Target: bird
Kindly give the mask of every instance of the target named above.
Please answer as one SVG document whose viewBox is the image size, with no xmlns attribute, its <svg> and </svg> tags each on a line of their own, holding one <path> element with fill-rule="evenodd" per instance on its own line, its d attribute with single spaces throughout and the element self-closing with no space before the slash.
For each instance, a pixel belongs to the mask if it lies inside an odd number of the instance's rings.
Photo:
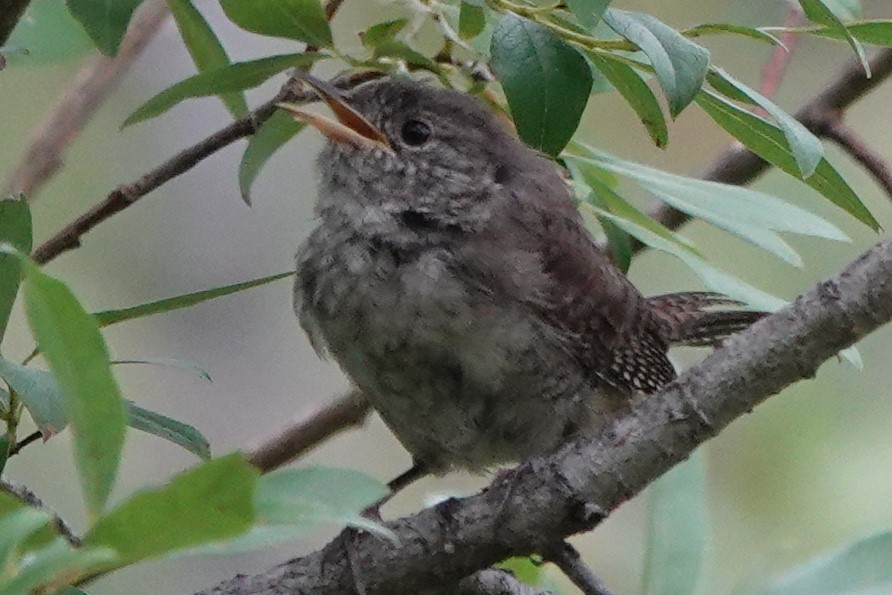
<svg viewBox="0 0 892 595">
<path fill-rule="evenodd" d="M 714 346 L 758 320 L 763 313 L 740 309 L 741 304 L 718 293 L 699 291 L 644 297 L 601 249 L 584 224 L 558 164 L 517 139 L 501 117 L 473 96 L 425 82 L 387 76 L 345 91 L 305 73 L 301 77 L 331 109 L 334 120 L 291 103 L 279 106 L 323 133 L 328 140 L 317 161 L 319 185 L 315 227 L 298 251 L 294 309 L 315 350 L 324 357 L 333 358 L 374 407 L 420 468 L 438 475 L 457 468 L 478 473 L 552 452 L 567 440 L 596 432 L 637 394 L 656 392 L 677 377 L 667 351 L 675 345 Z"/>
</svg>

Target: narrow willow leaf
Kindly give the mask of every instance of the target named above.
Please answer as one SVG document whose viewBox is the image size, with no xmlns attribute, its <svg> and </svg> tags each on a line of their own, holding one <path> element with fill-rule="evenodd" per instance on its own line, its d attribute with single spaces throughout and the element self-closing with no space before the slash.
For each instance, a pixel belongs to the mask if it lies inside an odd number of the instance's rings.
<svg viewBox="0 0 892 595">
<path fill-rule="evenodd" d="M 30 209 L 24 197 L 0 199 L 0 244 L 7 243 L 23 254 L 30 253 L 32 245 L 32 225 Z M 19 263 L 15 256 L 8 254 L 0 253 L 0 343 L 3 338 L 20 283 L 21 275 Z"/>
<path fill-rule="evenodd" d="M 703 255 L 692 243 L 674 232 L 639 210 L 608 186 L 595 180 L 589 179 L 588 182 L 591 186 L 594 197 L 591 202 L 597 206 L 610 212 L 616 216 L 630 221 L 646 229 L 668 241 L 675 243 L 681 248 L 690 252 L 695 255 L 702 257 Z"/>
<path fill-rule="evenodd" d="M 867 20 L 846 24 L 846 31 L 863 43 L 885 47 L 892 47 L 892 20 Z M 818 27 L 806 29 L 796 29 L 796 31 L 836 40 L 846 41 L 845 34 L 837 28 L 827 27 Z"/>
<path fill-rule="evenodd" d="M 530 146 L 552 156 L 557 155 L 569 141 L 578 125 L 592 88 L 592 74 L 587 62 L 579 52 L 545 27 L 507 13 L 498 22 L 492 36 L 491 65 L 505 93 L 520 138 Z"/>
<path fill-rule="evenodd" d="M 62 390 L 65 411 L 73 428 L 75 457 L 88 512 L 94 518 L 100 514 L 114 484 L 124 439 L 126 420 L 123 400 L 110 368 L 108 353 L 96 320 L 85 311 L 71 292 L 62 282 L 43 273 L 27 257 L 19 256 L 25 272 L 24 297 L 27 316 L 38 345 Z"/>
<path fill-rule="evenodd" d="M 46 512 L 29 506 L 19 505 L 13 509 L 0 516 L 0 575 L 6 575 L 16 553 L 19 548 L 30 536 L 50 522 L 51 518 Z"/>
<path fill-rule="evenodd" d="M 848 239 L 842 231 L 820 217 L 768 194 L 746 188 L 680 176 L 617 158 L 588 146 L 580 145 L 590 157 L 566 156 L 567 160 L 581 160 L 591 165 L 631 179 L 673 207 L 709 222 L 797 266 L 802 264 L 798 254 L 773 231 L 785 231 L 843 241 Z"/>
<path fill-rule="evenodd" d="M 276 74 L 293 67 L 305 67 L 326 55 L 314 52 L 273 56 L 252 61 L 235 63 L 228 66 L 207 70 L 177 83 L 146 101 L 125 120 L 124 127 L 159 116 L 186 99 L 216 95 L 248 89 L 257 86 Z"/>
<path fill-rule="evenodd" d="M 197 68 L 201 72 L 230 65 L 230 60 L 222 44 L 210 26 L 199 11 L 195 7 L 191 0 L 166 0 L 187 49 Z M 236 92 L 220 94 L 220 98 L 234 117 L 239 118 L 247 114 L 248 106 L 243 94 Z"/>
<path fill-rule="evenodd" d="M 587 56 L 600 73 L 617 89 L 641 120 L 657 147 L 664 148 L 668 145 L 668 130 L 662 110 L 654 94 L 641 76 L 631 67 L 621 61 L 616 59 L 610 53 L 588 52 Z"/>
<path fill-rule="evenodd" d="M 100 51 L 105 55 L 112 56 L 116 54 L 121 41 L 126 31 L 133 13 L 142 0 L 67 0 L 67 4 L 71 14 L 79 21 Z"/>
<path fill-rule="evenodd" d="M 251 205 L 251 189 L 262 169 L 272 155 L 283 145 L 305 128 L 306 124 L 297 120 L 286 112 L 279 110 L 271 116 L 249 140 L 239 165 L 238 176 L 241 195 L 246 204 Z"/>
<path fill-rule="evenodd" d="M 127 564 L 206 543 L 234 537 L 247 531 L 255 519 L 254 498 L 259 472 L 238 454 L 234 454 L 206 462 L 175 477 L 163 488 L 138 493 L 98 520 L 84 539 L 84 545 L 109 547 L 117 551 L 123 563 Z"/>
<path fill-rule="evenodd" d="M 75 549 L 63 537 L 57 537 L 52 543 L 30 553 L 20 561 L 15 575 L 0 583 L 0 595 L 19 595 L 26 593 L 46 592 L 43 587 L 52 585 L 61 578 L 76 579 L 100 568 L 109 566 L 115 562 L 118 556 L 112 549 L 84 547 Z"/>
<path fill-rule="evenodd" d="M 391 39 L 377 44 L 374 49 L 374 59 L 385 57 L 400 60 L 406 64 L 427 70 L 434 73 L 440 73 L 440 66 L 433 60 L 421 53 L 413 49 L 408 45 L 401 41 Z"/>
<path fill-rule="evenodd" d="M 115 365 L 122 364 L 150 365 L 172 367 L 193 372 L 208 382 L 213 382 L 209 373 L 197 364 L 191 361 L 177 358 L 159 357 L 153 358 L 127 359 L 120 359 L 110 362 Z"/>
<path fill-rule="evenodd" d="M 704 90 L 697 98 L 698 105 L 718 124 L 764 160 L 798 179 L 802 179 L 797 165 L 783 132 L 771 123 L 735 105 L 724 98 L 708 90 Z M 829 200 L 876 231 L 880 229 L 879 223 L 847 183 L 824 157 L 818 165 L 813 175 L 803 181 Z"/>
<path fill-rule="evenodd" d="M 572 13 L 583 27 L 590 30 L 596 26 L 609 6 L 611 0 L 567 0 L 567 5 Z"/>
<path fill-rule="evenodd" d="M 721 293 L 745 303 L 754 308 L 767 311 L 774 311 L 785 305 L 785 301 L 756 288 L 732 275 L 717 268 L 698 257 L 644 228 L 632 222 L 615 216 L 611 213 L 598 210 L 599 214 L 609 219 L 651 248 L 665 252 L 678 258 L 688 266 L 703 282 L 708 289 Z"/>
<path fill-rule="evenodd" d="M 835 30 L 844 37 L 855 53 L 863 68 L 867 78 L 871 78 L 871 71 L 862 44 L 848 30 L 846 26 L 828 5 L 822 0 L 799 0 L 799 4 L 801 5 L 806 16 L 813 22 L 824 25 Z"/>
<path fill-rule="evenodd" d="M 136 429 L 159 437 L 179 446 L 205 460 L 210 459 L 211 455 L 209 442 L 202 433 L 192 426 L 138 406 L 130 401 L 127 402 L 128 425 Z"/>
<path fill-rule="evenodd" d="M 249 281 L 164 299 L 140 305 L 122 309 L 105 311 L 94 314 L 94 316 L 101 327 L 143 317 L 175 310 L 190 307 L 209 300 L 239 292 L 284 278 L 292 276 L 294 272 L 285 272 Z"/>
<path fill-rule="evenodd" d="M 396 35 L 404 29 L 409 22 L 408 19 L 404 18 L 378 23 L 359 33 L 361 41 L 366 48 L 373 49 L 382 43 L 394 39 Z"/>
<path fill-rule="evenodd" d="M 470 39 L 475 37 L 481 33 L 484 29 L 486 24 L 486 15 L 483 7 L 464 0 L 460 6 L 459 24 L 458 31 L 460 39 Z"/>
<path fill-rule="evenodd" d="M 796 161 L 802 178 L 807 178 L 812 175 L 824 156 L 823 146 L 820 140 L 799 122 L 769 99 L 753 89 L 738 81 L 719 68 L 713 68 L 710 73 L 710 82 L 728 85 L 751 102 L 761 107 L 774 119 L 786 138 L 789 147 Z"/>
<path fill-rule="evenodd" d="M 704 35 L 719 34 L 731 34 L 746 37 L 771 44 L 777 46 L 783 46 L 781 40 L 770 32 L 762 29 L 726 23 L 707 23 L 686 29 L 682 33 L 689 38 L 696 38 Z"/>
<path fill-rule="evenodd" d="M 649 15 L 623 11 L 616 9 L 608 9 L 603 16 L 604 22 L 619 35 L 638 46 L 650 60 L 654 68 L 657 79 L 667 98 L 670 109 L 670 114 L 674 119 L 692 101 L 702 86 L 709 64 L 709 52 L 704 48 L 687 39 L 674 29 Z"/>
<path fill-rule="evenodd" d="M 0 376 L 17 394 L 38 428 L 45 441 L 60 432 L 67 426 L 68 418 L 65 412 L 61 390 L 53 374 L 49 372 L 32 368 L 15 363 L 0 357 Z"/>
<path fill-rule="evenodd" d="M 8 46 L 28 49 L 26 54 L 17 51 L 6 55 L 9 67 L 24 66 L 32 67 L 39 64 L 50 64 L 77 60 L 95 47 L 91 39 L 79 22 L 73 17 L 65 3 L 58 0 L 31 0 L 24 18 L 19 20 L 8 41 Z"/>
<path fill-rule="evenodd" d="M 221 5 L 228 18 L 243 29 L 259 34 L 295 40 L 322 47 L 331 47 L 333 43 L 328 21 L 319 0 L 221 0 Z"/>
<path fill-rule="evenodd" d="M 892 556 L 892 532 L 886 531 L 861 539 L 837 550 L 816 557 L 770 581 L 760 589 L 752 590 L 761 595 L 810 595 L 818 593 L 888 593 L 892 583 L 892 565 L 888 564 Z"/>
<path fill-rule="evenodd" d="M 361 515 L 363 510 L 388 494 L 387 487 L 371 477 L 353 470 L 317 467 L 304 469 L 281 469 L 260 477 L 255 500 L 257 514 L 255 526 L 245 534 L 233 540 L 196 549 L 192 553 L 238 553 L 268 547 L 273 544 L 296 539 L 324 524 L 351 525 L 375 532 L 388 538 L 393 538 L 392 532 Z"/>
<path fill-rule="evenodd" d="M 706 467 L 701 450 L 697 450 L 684 462 L 672 469 L 654 483 L 648 491 L 649 508 L 643 594 L 648 595 L 674 595 L 682 593 L 695 593 L 702 573 L 702 562 L 709 532 L 709 510 L 707 493 Z"/>
</svg>

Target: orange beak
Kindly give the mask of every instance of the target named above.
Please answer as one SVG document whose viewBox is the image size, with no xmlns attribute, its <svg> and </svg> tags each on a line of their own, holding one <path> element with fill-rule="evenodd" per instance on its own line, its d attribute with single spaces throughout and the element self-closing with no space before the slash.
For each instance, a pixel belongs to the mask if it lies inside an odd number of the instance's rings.
<svg viewBox="0 0 892 595">
<path fill-rule="evenodd" d="M 348 144 L 358 148 L 382 148 L 389 152 L 393 152 L 389 142 L 384 134 L 349 104 L 341 91 L 330 84 L 306 73 L 296 73 L 331 109 L 338 121 L 305 110 L 296 104 L 278 103 L 278 107 L 291 113 L 294 117 L 315 127 L 326 136 L 334 141 Z"/>
</svg>

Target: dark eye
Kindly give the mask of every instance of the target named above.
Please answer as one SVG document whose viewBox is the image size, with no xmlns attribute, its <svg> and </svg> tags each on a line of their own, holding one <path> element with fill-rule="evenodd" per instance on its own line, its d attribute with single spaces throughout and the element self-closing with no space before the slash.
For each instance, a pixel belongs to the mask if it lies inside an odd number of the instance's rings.
<svg viewBox="0 0 892 595">
<path fill-rule="evenodd" d="M 402 139 L 408 146 L 419 146 L 427 142 L 431 135 L 431 128 L 425 123 L 418 120 L 408 120 L 402 125 L 401 134 Z"/>
</svg>

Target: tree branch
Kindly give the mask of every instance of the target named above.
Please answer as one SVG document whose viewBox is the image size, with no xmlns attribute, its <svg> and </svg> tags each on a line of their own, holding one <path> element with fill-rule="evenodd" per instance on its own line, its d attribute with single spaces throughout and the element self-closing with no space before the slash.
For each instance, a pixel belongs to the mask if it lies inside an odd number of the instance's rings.
<svg viewBox="0 0 892 595">
<path fill-rule="evenodd" d="M 246 116 L 234 122 L 194 145 L 182 151 L 134 181 L 120 185 L 108 194 L 106 198 L 73 221 L 32 252 L 32 258 L 40 264 L 45 264 L 65 252 L 78 247 L 82 236 L 97 225 L 130 206 L 163 184 L 193 168 L 203 160 L 235 141 L 253 134 L 274 113 L 278 102 L 302 103 L 316 100 L 317 96 L 309 89 L 294 90 L 290 80 L 276 96 Z M 348 88 L 380 75 L 374 71 L 358 71 L 335 79 L 331 83 L 342 88 Z"/>
<path fill-rule="evenodd" d="M 563 572 L 580 590 L 585 595 L 612 595 L 612 593 L 592 571 L 584 564 L 578 551 L 569 543 L 565 541 L 544 551 L 543 555 L 545 559 L 559 567 Z"/>
<path fill-rule="evenodd" d="M 486 569 L 477 572 L 461 580 L 458 584 L 457 590 L 451 591 L 457 595 L 551 595 L 551 593 L 526 584 L 520 581 L 509 572 L 496 569 Z"/>
<path fill-rule="evenodd" d="M 360 426 L 364 423 L 371 411 L 369 404 L 359 391 L 354 390 L 307 418 L 288 428 L 279 434 L 249 451 L 246 458 L 252 464 L 264 473 L 271 471 L 284 465 L 340 432 L 355 426 Z"/>
<path fill-rule="evenodd" d="M 826 126 L 822 131 L 824 136 L 838 145 L 867 170 L 878 184 L 882 187 L 887 194 L 892 198 L 892 173 L 884 159 L 869 146 L 864 139 L 842 121 L 837 115 L 828 119 Z"/>
<path fill-rule="evenodd" d="M 64 153 L 108 95 L 118 84 L 122 76 L 129 68 L 155 35 L 169 13 L 165 0 L 154 0 L 139 8 L 130 25 L 117 53 L 114 57 L 99 56 L 91 60 L 75 77 L 69 88 L 34 134 L 20 162 L 9 177 L 2 194 L 24 192 L 32 201 L 34 192 L 46 182 L 63 164 Z"/>
<path fill-rule="evenodd" d="M 81 539 L 65 521 L 50 507 L 43 502 L 35 493 L 25 486 L 13 483 L 4 479 L 0 479 L 0 491 L 7 493 L 28 506 L 39 509 L 48 514 L 52 519 L 56 529 L 60 535 L 74 547 L 79 547 L 81 544 Z"/>
<path fill-rule="evenodd" d="M 29 5 L 31 0 L 0 0 L 0 46 L 4 45 L 26 10 Z"/>
<path fill-rule="evenodd" d="M 885 240 L 858 258 L 837 276 L 821 283 L 791 304 L 730 339 L 725 346 L 688 371 L 658 394 L 634 398 L 628 410 L 594 437 L 571 442 L 549 457 L 532 459 L 497 480 L 482 493 L 462 500 L 451 501 L 386 524 L 400 539 L 393 543 L 371 534 L 358 534 L 350 557 L 361 565 L 367 593 L 419 592 L 430 586 L 447 584 L 509 556 L 527 555 L 576 533 L 592 529 L 611 512 L 736 419 L 767 398 L 800 379 L 813 377 L 820 364 L 892 319 L 892 240 Z M 318 552 L 294 559 L 254 577 L 241 577 L 201 592 L 205 594 L 312 593 L 319 595 L 350 592 L 351 577 L 344 551 L 337 539 Z"/>
</svg>

